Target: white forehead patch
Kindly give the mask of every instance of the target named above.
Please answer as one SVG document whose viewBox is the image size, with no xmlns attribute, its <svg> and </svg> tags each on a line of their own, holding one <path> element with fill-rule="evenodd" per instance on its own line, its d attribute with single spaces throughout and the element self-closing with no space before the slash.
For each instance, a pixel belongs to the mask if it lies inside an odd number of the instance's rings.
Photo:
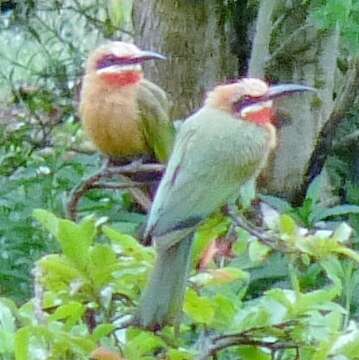
<svg viewBox="0 0 359 360">
<path fill-rule="evenodd" d="M 141 53 L 140 49 L 135 46 L 135 45 L 123 42 L 117 41 L 112 43 L 111 44 L 110 49 L 111 53 L 118 57 L 131 56 Z"/>
<path fill-rule="evenodd" d="M 239 81 L 239 85 L 241 85 L 241 90 L 242 94 L 251 96 L 255 97 L 264 95 L 268 90 L 268 85 L 263 81 L 259 79 L 253 78 L 244 78 Z"/>
</svg>

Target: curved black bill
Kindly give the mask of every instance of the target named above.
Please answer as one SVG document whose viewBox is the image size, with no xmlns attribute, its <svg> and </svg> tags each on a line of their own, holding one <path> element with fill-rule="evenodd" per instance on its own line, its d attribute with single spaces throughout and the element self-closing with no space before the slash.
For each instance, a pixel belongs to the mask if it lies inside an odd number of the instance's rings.
<svg viewBox="0 0 359 360">
<path fill-rule="evenodd" d="M 260 97 L 256 98 L 255 98 L 257 102 L 265 101 L 275 99 L 279 97 L 291 95 L 298 92 L 303 92 L 307 91 L 318 92 L 315 88 L 308 86 L 296 84 L 281 84 L 279 85 L 275 85 L 271 86 L 266 94 Z"/>
<path fill-rule="evenodd" d="M 303 85 L 295 84 L 282 84 L 278 85 L 274 85 L 270 87 L 266 94 L 257 97 L 253 97 L 247 96 L 241 99 L 237 102 L 233 104 L 234 110 L 235 112 L 239 112 L 244 108 L 255 104 L 272 100 L 277 98 L 294 94 L 294 93 L 307 91 L 318 92 L 315 88 Z"/>
<path fill-rule="evenodd" d="M 131 65 L 140 64 L 147 60 L 156 59 L 166 60 L 166 57 L 162 55 L 155 52 L 149 51 L 141 51 L 140 53 L 134 56 L 127 56 L 119 57 L 115 55 L 111 54 L 107 55 L 103 57 L 98 61 L 96 65 L 96 69 L 102 71 L 102 70 L 110 67 L 117 66 L 117 67 Z"/>
<path fill-rule="evenodd" d="M 154 59 L 166 60 L 167 58 L 164 56 L 156 52 L 150 51 L 141 51 L 141 53 L 135 58 L 144 61 Z"/>
</svg>

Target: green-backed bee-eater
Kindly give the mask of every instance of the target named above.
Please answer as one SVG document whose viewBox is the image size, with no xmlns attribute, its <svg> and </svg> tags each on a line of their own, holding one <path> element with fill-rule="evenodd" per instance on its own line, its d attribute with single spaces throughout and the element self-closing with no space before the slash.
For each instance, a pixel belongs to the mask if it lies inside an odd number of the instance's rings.
<svg viewBox="0 0 359 360">
<path fill-rule="evenodd" d="M 166 162 L 172 149 L 174 138 L 174 129 L 168 113 L 169 107 L 165 92 L 159 87 L 153 83 L 144 79 L 141 65 L 144 61 L 152 59 L 165 59 L 165 57 L 154 52 L 141 50 L 132 44 L 118 41 L 113 41 L 99 47 L 90 54 L 87 61 L 80 97 L 80 114 L 85 131 L 100 152 L 113 159 L 130 160 L 142 157 L 150 157 L 162 162 Z"/>
<path fill-rule="evenodd" d="M 165 172 L 158 189 L 150 212 L 145 234 L 151 238 L 157 253 L 156 263 L 148 284 L 142 296 L 136 316 L 136 320 L 139 325 L 151 329 L 158 329 L 167 324 L 177 324 L 180 318 L 189 263 L 193 233 L 203 220 L 228 202 L 237 198 L 241 185 L 256 177 L 265 165 L 269 154 L 276 144 L 276 132 L 272 122 L 272 100 L 278 97 L 314 89 L 306 86 L 290 84 L 270 86 L 258 79 L 244 78 L 230 84 L 218 86 L 208 94 L 203 107 L 184 122 L 177 136 L 174 147 Z"/>
</svg>

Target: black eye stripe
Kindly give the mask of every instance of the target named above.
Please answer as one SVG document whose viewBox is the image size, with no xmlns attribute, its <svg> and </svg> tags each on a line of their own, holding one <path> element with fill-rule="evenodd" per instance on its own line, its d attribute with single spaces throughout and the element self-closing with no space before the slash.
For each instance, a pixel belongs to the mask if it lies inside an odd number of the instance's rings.
<svg viewBox="0 0 359 360">
<path fill-rule="evenodd" d="M 96 67 L 97 69 L 101 69 L 112 65 L 116 64 L 116 62 L 117 58 L 115 56 L 111 55 L 107 55 L 103 57 L 97 62 Z"/>
<path fill-rule="evenodd" d="M 259 97 L 255 97 L 245 96 L 233 104 L 234 113 L 235 112 L 239 112 L 244 108 L 254 104 L 259 102 L 257 101 L 261 98 Z"/>
<path fill-rule="evenodd" d="M 128 65 L 140 63 L 144 60 L 140 58 L 122 57 L 117 57 L 114 55 L 105 55 L 98 61 L 96 65 L 96 69 L 102 69 L 110 66 L 117 65 L 123 66 Z"/>
</svg>

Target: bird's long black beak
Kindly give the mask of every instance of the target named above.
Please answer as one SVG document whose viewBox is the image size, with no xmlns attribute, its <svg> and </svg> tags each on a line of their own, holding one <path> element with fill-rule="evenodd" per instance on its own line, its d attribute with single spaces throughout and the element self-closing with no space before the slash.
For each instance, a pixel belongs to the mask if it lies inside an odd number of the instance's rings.
<svg viewBox="0 0 359 360">
<path fill-rule="evenodd" d="M 141 53 L 135 58 L 139 60 L 140 61 L 145 61 L 155 59 L 165 60 L 168 59 L 164 56 L 156 52 L 150 51 L 141 51 Z"/>
<path fill-rule="evenodd" d="M 314 92 L 318 92 L 315 88 L 308 86 L 296 84 L 279 84 L 281 85 L 276 85 L 270 86 L 268 92 L 264 95 L 258 98 L 255 99 L 258 101 L 265 101 L 274 99 L 285 96 L 291 95 L 295 93 L 309 91 Z"/>
</svg>

